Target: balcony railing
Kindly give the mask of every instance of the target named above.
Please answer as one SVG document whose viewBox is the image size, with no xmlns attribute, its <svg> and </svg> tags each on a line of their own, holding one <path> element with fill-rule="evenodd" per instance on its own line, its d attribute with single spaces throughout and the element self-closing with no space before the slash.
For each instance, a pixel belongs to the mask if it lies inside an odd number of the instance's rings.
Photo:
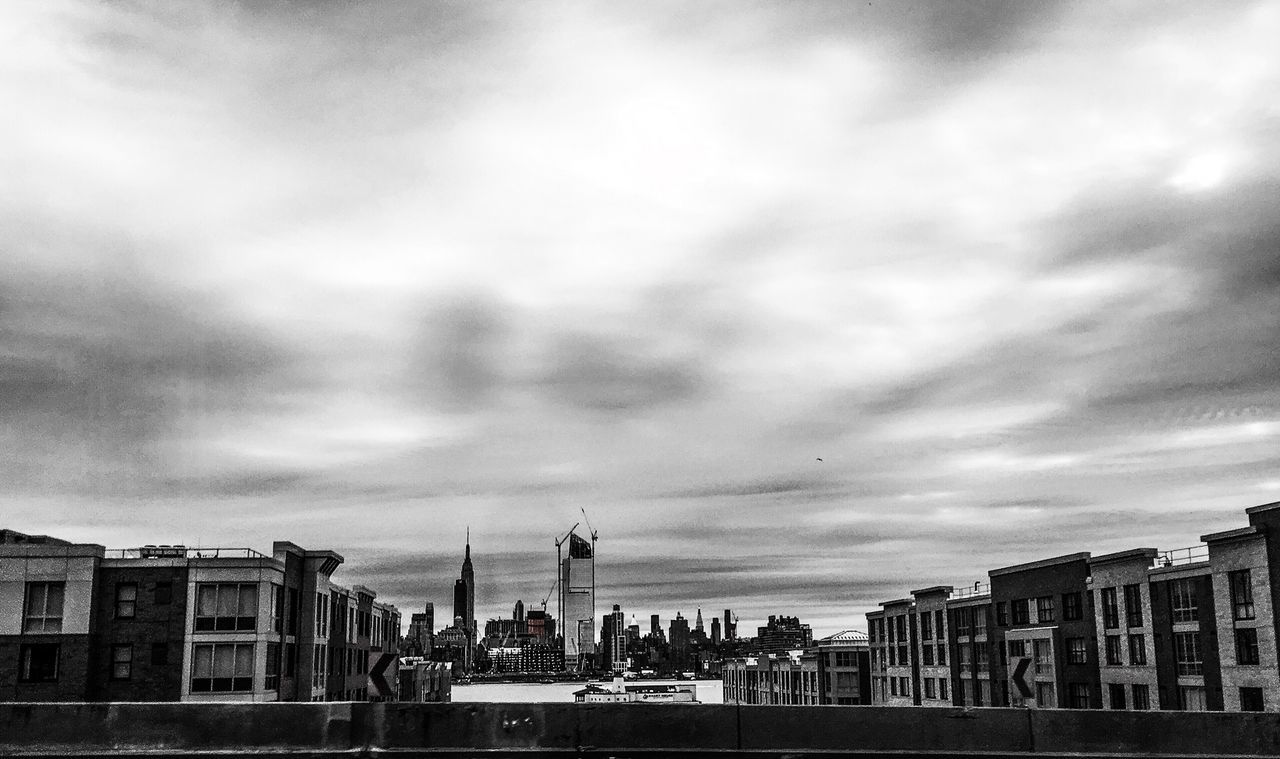
<svg viewBox="0 0 1280 759">
<path fill-rule="evenodd" d="M 235 547 L 192 548 L 180 545 L 151 545 L 136 548 L 118 549 L 109 549 L 104 552 L 104 559 L 192 559 L 215 558 L 263 559 L 271 557 L 251 548 Z"/>
<path fill-rule="evenodd" d="M 990 587 L 989 583 L 976 582 L 971 586 L 966 586 L 955 591 L 951 596 L 952 599 L 960 599 L 973 597 L 990 596 Z"/>
<path fill-rule="evenodd" d="M 1202 544 L 1196 546 L 1169 550 L 1158 554 L 1153 562 L 1152 567 L 1157 568 L 1177 566 L 1207 561 L 1209 557 L 1208 546 Z"/>
</svg>

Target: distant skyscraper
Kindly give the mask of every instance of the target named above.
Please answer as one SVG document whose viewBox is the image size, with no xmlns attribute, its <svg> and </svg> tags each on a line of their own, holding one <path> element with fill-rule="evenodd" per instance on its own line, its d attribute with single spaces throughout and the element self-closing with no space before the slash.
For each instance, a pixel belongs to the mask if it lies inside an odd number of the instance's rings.
<svg viewBox="0 0 1280 759">
<path fill-rule="evenodd" d="M 711 624 L 711 642 L 715 645 L 719 645 L 721 641 L 721 630 L 720 619 L 717 617 L 713 617 Z"/>
<path fill-rule="evenodd" d="M 661 634 L 660 617 L 658 614 L 652 614 L 650 618 L 651 624 L 650 635 L 657 637 Z"/>
<path fill-rule="evenodd" d="M 570 533 L 568 555 L 562 560 L 560 581 L 562 594 L 564 650 L 566 667 L 575 670 L 582 669 L 595 654 L 594 608 L 595 586 L 593 545 L 574 533 Z"/>
<path fill-rule="evenodd" d="M 700 607 L 698 607 L 696 615 L 695 630 L 699 632 L 704 632 L 704 625 Z"/>
<path fill-rule="evenodd" d="M 725 609 L 724 612 L 723 635 L 725 640 L 733 640 L 736 636 L 736 626 L 732 623 L 731 609 Z"/>
<path fill-rule="evenodd" d="M 474 611 L 474 571 L 470 553 L 469 534 L 468 530 L 464 561 L 459 578 L 455 581 L 454 594 L 454 617 L 462 619 L 462 627 L 468 638 L 468 644 L 464 659 L 464 667 L 467 672 L 471 671 L 477 630 Z"/>
<path fill-rule="evenodd" d="M 626 667 L 626 633 L 624 625 L 624 617 L 618 604 L 614 604 L 612 612 L 604 617 L 602 626 L 603 666 L 615 672 L 623 671 Z"/>
<path fill-rule="evenodd" d="M 686 670 L 689 665 L 690 632 L 688 622 L 678 611 L 676 618 L 670 624 L 669 642 L 672 661 L 675 667 L 681 671 Z"/>
<path fill-rule="evenodd" d="M 425 608 L 425 624 L 429 632 L 434 635 L 436 630 L 435 627 L 434 604 L 433 602 L 427 602 Z"/>
<path fill-rule="evenodd" d="M 522 600 L 517 600 L 514 608 L 513 619 L 518 622 L 525 620 L 525 612 Z"/>
</svg>

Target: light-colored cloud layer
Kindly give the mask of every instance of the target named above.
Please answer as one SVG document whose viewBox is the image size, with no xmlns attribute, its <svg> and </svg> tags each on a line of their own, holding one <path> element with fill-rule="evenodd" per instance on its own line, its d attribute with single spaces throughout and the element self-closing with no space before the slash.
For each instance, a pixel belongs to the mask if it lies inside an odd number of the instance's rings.
<svg viewBox="0 0 1280 759">
<path fill-rule="evenodd" d="M 979 580 L 988 568 L 1069 551 L 1188 545 L 1199 534 L 1241 523 L 1243 507 L 1280 498 L 1280 223 L 1279 9 L 1269 3 L 1126 6 L 1001 3 L 642 5 L 344 3 L 169 6 L 48 2 L 0 10 L 0 222 L 0 476 L 6 526 L 102 543 L 268 544 L 275 538 L 342 551 L 349 575 L 411 611 L 429 599 L 446 609 L 466 524 L 472 527 L 481 614 L 506 614 L 517 597 L 536 604 L 553 578 L 555 537 L 587 510 L 600 533 L 601 602 L 644 614 L 735 608 L 748 625 L 770 613 L 797 613 L 824 632 L 859 625 L 863 611 L 912 587 Z"/>
</svg>

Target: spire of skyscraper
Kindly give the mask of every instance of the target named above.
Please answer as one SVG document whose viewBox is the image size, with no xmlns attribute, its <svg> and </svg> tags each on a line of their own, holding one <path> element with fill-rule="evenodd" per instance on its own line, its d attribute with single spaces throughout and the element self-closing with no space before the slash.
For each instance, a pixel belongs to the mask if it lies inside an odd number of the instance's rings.
<svg viewBox="0 0 1280 759">
<path fill-rule="evenodd" d="M 700 631 L 704 630 L 703 618 L 702 616 L 700 606 L 697 610 L 695 626 L 695 630 Z"/>
</svg>

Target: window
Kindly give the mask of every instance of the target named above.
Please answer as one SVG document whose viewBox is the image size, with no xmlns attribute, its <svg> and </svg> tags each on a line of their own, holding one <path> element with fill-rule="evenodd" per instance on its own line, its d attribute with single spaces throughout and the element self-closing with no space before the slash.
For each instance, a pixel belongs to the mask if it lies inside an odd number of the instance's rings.
<svg viewBox="0 0 1280 759">
<path fill-rule="evenodd" d="M 154 604 L 159 605 L 166 605 L 172 603 L 172 583 L 168 581 L 163 581 L 155 583 L 154 594 Z"/>
<path fill-rule="evenodd" d="M 1182 632 L 1173 634 L 1174 644 L 1175 660 L 1177 664 L 1177 675 L 1201 675 L 1203 671 L 1203 663 L 1198 632 Z"/>
<path fill-rule="evenodd" d="M 270 605 L 271 631 L 278 633 L 283 633 L 284 627 L 284 586 L 276 583 L 270 583 Z"/>
<path fill-rule="evenodd" d="M 1054 622 L 1055 618 L 1054 598 L 1050 595 L 1036 598 L 1037 621 L 1042 624 Z"/>
<path fill-rule="evenodd" d="M 985 636 L 987 631 L 987 607 L 977 607 L 973 609 L 973 635 L 978 636 Z"/>
<path fill-rule="evenodd" d="M 1119 627 L 1119 623 L 1116 588 L 1110 587 L 1108 588 L 1103 588 L 1101 592 L 1101 600 L 1103 616 L 1103 624 L 1106 629 L 1113 629 Z"/>
<path fill-rule="evenodd" d="M 153 665 L 168 665 L 168 643 L 152 643 L 151 648 L 150 663 Z"/>
<path fill-rule="evenodd" d="M 1121 649 L 1121 639 L 1119 635 L 1106 635 L 1105 641 L 1106 664 L 1114 666 L 1123 664 Z"/>
<path fill-rule="evenodd" d="M 955 625 L 955 634 L 959 637 L 965 637 L 971 635 L 972 625 L 972 610 L 967 608 L 955 609 L 953 620 Z"/>
<path fill-rule="evenodd" d="M 1112 683 L 1108 685 L 1109 699 L 1109 708 L 1115 710 L 1122 710 L 1126 709 L 1126 695 L 1125 688 L 1123 684 Z"/>
<path fill-rule="evenodd" d="M 1259 712 L 1264 711 L 1263 689 L 1258 687 L 1241 687 L 1239 690 L 1241 711 L 1254 711 Z"/>
<path fill-rule="evenodd" d="M 299 634 L 300 596 L 298 589 L 294 588 L 288 588 L 288 614 L 286 622 L 286 634 L 296 636 Z"/>
<path fill-rule="evenodd" d="M 1229 572 L 1229 578 L 1233 612 L 1233 618 L 1239 620 L 1254 619 L 1255 615 L 1250 569 Z"/>
<path fill-rule="evenodd" d="M 983 670 L 987 669 L 989 662 L 989 656 L 987 646 L 983 643 L 974 643 L 975 659 L 975 665 L 979 670 Z"/>
<path fill-rule="evenodd" d="M 279 686 L 280 670 L 280 644 L 276 642 L 268 642 L 266 645 L 266 652 L 264 689 L 269 690 L 277 690 Z"/>
<path fill-rule="evenodd" d="M 1260 663 L 1257 633 L 1257 629 L 1249 628 L 1235 629 L 1235 641 L 1236 663 L 1240 665 L 1256 665 Z"/>
<path fill-rule="evenodd" d="M 1006 602 L 1001 601 L 996 603 L 996 624 L 1001 627 L 1008 626 L 1008 606 Z"/>
<path fill-rule="evenodd" d="M 64 590 L 64 582 L 29 582 L 26 587 L 26 600 L 23 633 L 57 633 L 62 631 Z"/>
<path fill-rule="evenodd" d="M 132 669 L 133 653 L 132 644 L 125 644 L 112 646 L 112 668 L 111 679 L 116 680 L 127 680 L 131 679 Z"/>
<path fill-rule="evenodd" d="M 1124 585 L 1124 600 L 1126 616 L 1126 623 L 1129 628 L 1141 627 L 1143 624 L 1143 612 L 1140 586 L 1136 584 Z"/>
<path fill-rule="evenodd" d="M 937 665 L 943 665 L 947 664 L 947 648 L 945 643 L 940 643 L 936 645 L 937 657 Z"/>
<path fill-rule="evenodd" d="M 1170 595 L 1173 621 L 1177 623 L 1198 621 L 1198 606 L 1196 598 L 1194 582 L 1191 578 L 1171 581 Z"/>
<path fill-rule="evenodd" d="M 945 623 L 945 615 L 943 610 L 935 610 L 935 629 L 938 640 L 946 640 Z"/>
<path fill-rule="evenodd" d="M 317 593 L 316 604 L 315 632 L 317 637 L 327 637 L 328 633 L 328 595 L 324 593 Z M 870 634 L 871 640 L 875 641 L 875 632 L 876 628 L 874 624 L 868 628 Z"/>
<path fill-rule="evenodd" d="M 1035 682 L 1036 703 L 1039 708 L 1050 708 L 1054 707 L 1056 702 L 1053 682 Z"/>
<path fill-rule="evenodd" d="M 1133 710 L 1150 710 L 1149 686 L 1145 684 L 1135 684 L 1131 686 Z"/>
<path fill-rule="evenodd" d="M 911 692 L 909 682 L 907 677 L 900 677 L 900 685 L 899 689 L 902 696 L 910 696 Z"/>
<path fill-rule="evenodd" d="M 891 646 L 887 648 L 888 654 L 888 663 L 892 666 L 896 666 L 897 662 L 896 656 L 897 648 L 896 646 Z"/>
<path fill-rule="evenodd" d="M 1007 643 L 1008 651 L 1008 655 L 1010 659 L 1025 657 L 1026 655 L 1026 640 L 1008 640 Z"/>
<path fill-rule="evenodd" d="M 138 587 L 136 583 L 121 583 L 116 585 L 115 610 L 115 617 L 121 619 L 135 618 Z"/>
<path fill-rule="evenodd" d="M 896 638 L 897 642 L 904 643 L 908 641 L 907 630 L 907 615 L 901 615 L 896 617 L 895 616 Z"/>
<path fill-rule="evenodd" d="M 25 644 L 20 647 L 20 663 L 19 680 L 23 682 L 57 682 L 59 673 L 59 644 L 53 643 L 43 643 L 39 644 Z"/>
<path fill-rule="evenodd" d="M 924 612 L 919 615 L 920 634 L 921 640 L 932 640 L 932 614 L 929 612 Z"/>
<path fill-rule="evenodd" d="M 223 631 L 254 630 L 256 626 L 257 604 L 257 584 L 200 584 L 197 588 L 197 606 L 195 624 L 195 631 Z"/>
<path fill-rule="evenodd" d="M 224 643 L 220 644 L 195 644 L 193 654 L 193 665 L 191 687 L 192 693 L 211 692 L 248 691 L 253 689 L 253 666 L 254 648 L 253 644 Z"/>
<path fill-rule="evenodd" d="M 1012 601 L 1012 624 L 1017 625 L 1029 624 L 1029 603 L 1028 599 L 1019 599 Z"/>
<path fill-rule="evenodd" d="M 856 664 L 854 652 L 847 651 L 843 652 L 835 652 L 835 666 L 842 667 L 851 667 L 856 666 Z"/>
<path fill-rule="evenodd" d="M 1083 709 L 1092 708 L 1089 687 L 1089 683 L 1070 683 L 1068 686 L 1069 704 L 1070 708 Z"/>
<path fill-rule="evenodd" d="M 936 699 L 937 695 L 935 682 L 933 678 L 923 678 L 924 692 L 924 697 L 930 699 Z"/>
<path fill-rule="evenodd" d="M 1063 619 L 1067 621 L 1077 621 L 1083 618 L 1083 615 L 1080 592 L 1062 594 L 1063 608 Z"/>
<path fill-rule="evenodd" d="M 1049 640 L 1036 639 L 1032 641 L 1033 645 L 1034 659 L 1034 669 L 1036 673 L 1049 673 L 1053 671 L 1052 650 L 1051 644 Z"/>
<path fill-rule="evenodd" d="M 1181 709 L 1188 711 L 1207 711 L 1206 694 L 1204 686 L 1178 686 L 1178 692 Z"/>
<path fill-rule="evenodd" d="M 1089 649 L 1088 642 L 1081 637 L 1069 637 L 1066 640 L 1066 663 L 1071 664 L 1089 664 Z"/>
<path fill-rule="evenodd" d="M 970 670 L 972 661 L 971 656 L 972 650 L 970 644 L 958 644 L 957 649 L 957 662 L 960 671 L 964 672 Z"/>
<path fill-rule="evenodd" d="M 1145 636 L 1142 634 L 1130 634 L 1128 637 L 1129 661 L 1129 665 L 1147 665 L 1145 645 Z"/>
<path fill-rule="evenodd" d="M 922 664 L 927 665 L 934 665 L 934 648 L 932 644 L 922 646 Z"/>
<path fill-rule="evenodd" d="M 898 645 L 898 659 L 900 665 L 906 665 L 910 663 L 908 652 L 908 647 L 906 644 Z"/>
<path fill-rule="evenodd" d="M 939 678 L 938 685 L 939 698 L 945 700 L 949 699 L 948 688 L 948 680 L 945 678 Z"/>
<path fill-rule="evenodd" d="M 896 696 L 898 695 L 898 677 L 890 677 L 890 687 L 891 695 Z"/>
</svg>

